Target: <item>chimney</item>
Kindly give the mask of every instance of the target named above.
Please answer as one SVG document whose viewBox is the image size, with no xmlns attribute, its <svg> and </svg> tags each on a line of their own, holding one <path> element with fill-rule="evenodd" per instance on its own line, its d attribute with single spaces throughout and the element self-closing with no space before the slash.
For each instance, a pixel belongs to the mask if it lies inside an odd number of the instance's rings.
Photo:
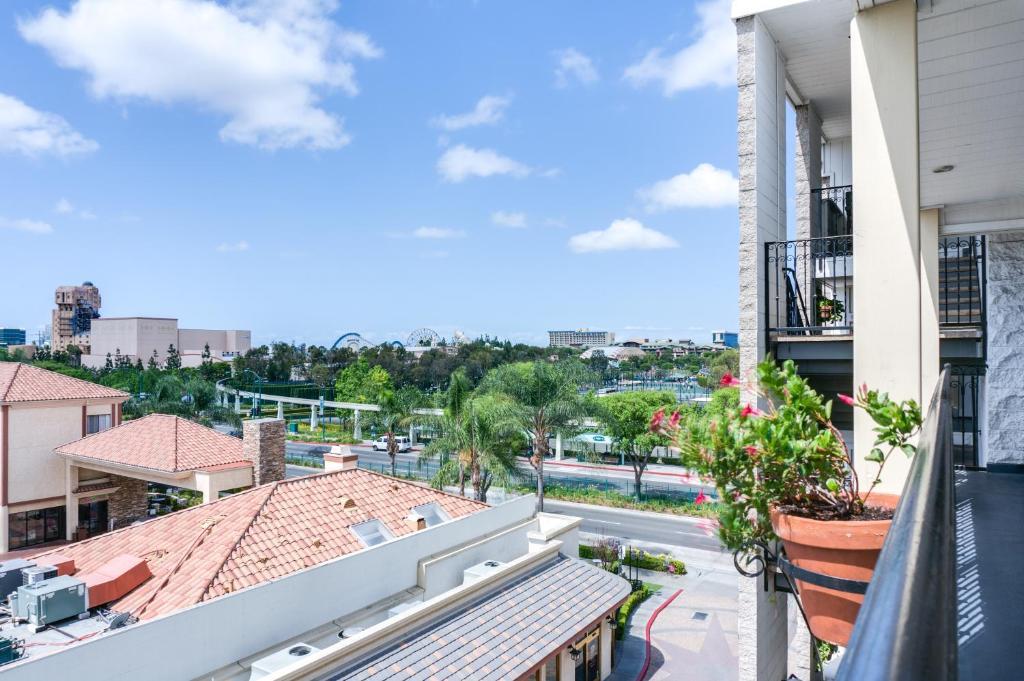
<svg viewBox="0 0 1024 681">
<path fill-rule="evenodd" d="M 409 516 L 407 516 L 405 520 L 410 530 L 415 531 L 426 529 L 426 519 L 415 510 L 410 512 Z"/>
<path fill-rule="evenodd" d="M 349 446 L 336 445 L 331 447 L 330 451 L 324 455 L 325 472 L 331 472 L 353 470 L 357 468 L 358 459 L 358 455 L 352 452 Z"/>
<path fill-rule="evenodd" d="M 257 486 L 285 479 L 285 421 L 280 419 L 260 419 L 248 420 L 243 423 L 243 456 L 253 463 L 253 484 Z"/>
</svg>

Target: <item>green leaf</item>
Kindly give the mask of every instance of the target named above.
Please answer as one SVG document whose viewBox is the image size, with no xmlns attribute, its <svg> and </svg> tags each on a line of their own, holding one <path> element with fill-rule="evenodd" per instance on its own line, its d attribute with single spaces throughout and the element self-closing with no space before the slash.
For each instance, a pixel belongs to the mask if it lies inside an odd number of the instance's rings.
<svg viewBox="0 0 1024 681">
<path fill-rule="evenodd" d="M 900 447 L 908 457 L 912 457 L 916 455 L 918 449 L 914 445 L 910 444 L 904 444 Z"/>
<path fill-rule="evenodd" d="M 870 452 L 865 458 L 866 462 L 867 461 L 875 462 L 880 464 L 884 462 L 885 458 L 883 452 L 877 448 L 873 448 Z"/>
<path fill-rule="evenodd" d="M 826 482 L 826 486 L 833 494 L 839 491 L 840 485 L 838 481 L 830 478 Z"/>
</svg>

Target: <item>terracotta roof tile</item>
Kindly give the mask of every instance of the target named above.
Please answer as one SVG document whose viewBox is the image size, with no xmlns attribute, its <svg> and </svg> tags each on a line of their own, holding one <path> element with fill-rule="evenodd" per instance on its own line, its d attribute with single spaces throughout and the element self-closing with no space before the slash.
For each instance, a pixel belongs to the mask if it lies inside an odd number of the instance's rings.
<svg viewBox="0 0 1024 681">
<path fill-rule="evenodd" d="M 215 468 L 246 462 L 241 440 L 176 416 L 160 414 L 152 414 L 139 419 L 125 422 L 118 426 L 58 447 L 55 451 L 60 454 L 168 472 L 177 472 Z"/>
<path fill-rule="evenodd" d="M 19 362 L 0 362 L 0 403 L 99 398 L 129 398 L 127 393 L 94 383 Z"/>
<path fill-rule="evenodd" d="M 155 617 L 358 551 L 365 547 L 348 527 L 371 517 L 382 521 L 396 537 L 412 532 L 404 521 L 413 507 L 436 501 L 452 518 L 462 517 L 488 507 L 478 502 L 362 470 L 349 470 L 291 479 L 258 487 L 206 504 L 167 515 L 74 544 L 62 546 L 55 551 L 74 559 L 78 570 L 90 571 L 114 555 L 126 553 L 145 558 L 154 576 L 112 606 L 115 610 L 135 612 L 142 620 Z M 354 500 L 355 506 L 347 509 L 338 501 L 342 496 Z"/>
</svg>

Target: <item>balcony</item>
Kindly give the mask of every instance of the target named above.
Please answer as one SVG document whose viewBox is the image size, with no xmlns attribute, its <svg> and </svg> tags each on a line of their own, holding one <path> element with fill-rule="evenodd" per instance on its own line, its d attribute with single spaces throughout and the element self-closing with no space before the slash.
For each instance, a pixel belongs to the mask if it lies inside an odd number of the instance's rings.
<svg viewBox="0 0 1024 681">
<path fill-rule="evenodd" d="M 853 190 L 850 185 L 813 190 L 810 228 L 813 238 L 765 243 L 764 308 L 767 339 L 769 343 L 780 340 L 829 340 L 852 335 L 854 326 L 853 309 L 854 282 L 853 255 Z M 983 236 L 945 236 L 938 239 L 938 308 L 940 328 L 944 338 L 979 339 L 983 336 L 985 321 L 985 241 Z"/>
<path fill-rule="evenodd" d="M 946 368 L 933 397 L 913 465 L 855 625 L 854 632 L 839 667 L 838 681 L 866 681 L 892 679 L 927 679 L 937 681 L 968 681 L 1019 677 L 1017 650 L 1024 637 L 1024 587 L 1018 574 L 1024 552 L 1024 535 L 1017 526 L 1024 513 L 1024 474 L 960 470 L 955 464 L 953 391 L 950 370 Z"/>
</svg>

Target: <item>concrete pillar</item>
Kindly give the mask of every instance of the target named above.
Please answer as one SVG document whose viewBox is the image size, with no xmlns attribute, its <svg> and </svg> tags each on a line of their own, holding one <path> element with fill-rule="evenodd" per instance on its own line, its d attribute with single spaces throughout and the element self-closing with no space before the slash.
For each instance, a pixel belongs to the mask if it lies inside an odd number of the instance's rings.
<svg viewBox="0 0 1024 681">
<path fill-rule="evenodd" d="M 920 218 L 917 44 L 917 12 L 914 0 L 896 0 L 856 14 L 850 25 L 853 196 L 854 206 L 854 383 L 887 392 L 893 399 L 922 399 L 923 337 L 937 344 L 937 327 L 925 329 L 922 314 L 922 249 L 936 252 L 936 242 L 922 243 Z M 865 488 L 877 473 L 877 464 L 864 460 L 874 442 L 873 421 L 863 410 L 854 410 L 854 450 L 858 475 Z M 900 492 L 911 460 L 897 453 L 888 462 L 879 490 Z"/>
<path fill-rule="evenodd" d="M 353 438 L 356 440 L 362 440 L 362 434 L 360 422 L 360 410 L 353 410 Z"/>
<path fill-rule="evenodd" d="M 237 392 L 234 395 L 234 408 L 235 412 L 240 414 L 242 410 L 241 409 L 240 398 Z"/>
<path fill-rule="evenodd" d="M 563 458 L 563 446 L 561 433 L 556 433 L 555 446 L 555 460 L 560 462 Z"/>
<path fill-rule="evenodd" d="M 786 169 L 785 98 L 785 64 L 768 29 L 757 16 L 737 19 L 738 148 L 740 245 L 740 299 L 758 302 L 740 307 L 740 371 L 744 380 L 753 378 L 756 365 L 768 352 L 765 335 L 766 322 L 764 301 L 776 293 L 765 288 L 765 242 L 786 240 L 785 185 Z M 778 681 L 786 677 L 788 636 L 786 598 L 763 589 L 763 580 L 740 577 L 739 584 L 738 631 L 739 681 Z M 744 401 L 757 402 L 757 395 L 749 390 L 743 396 Z"/>
<path fill-rule="evenodd" d="M 73 539 L 73 535 L 78 526 L 79 518 L 77 501 L 74 496 L 73 491 L 78 485 L 78 467 L 72 464 L 71 460 L 65 460 L 65 513 L 66 539 L 69 541 Z"/>
<path fill-rule="evenodd" d="M 411 444 L 416 444 L 416 433 L 414 425 L 410 424 L 408 434 L 409 439 Z"/>
<path fill-rule="evenodd" d="M 805 239 L 821 236 L 820 227 L 821 212 L 818 194 L 812 194 L 812 190 L 820 188 L 821 178 L 821 122 L 811 104 L 795 106 L 796 138 L 795 161 L 795 212 L 796 238 Z"/>
<path fill-rule="evenodd" d="M 610 675 L 612 670 L 612 647 L 614 639 L 614 633 L 609 626 L 607 619 L 601 621 L 600 630 L 600 678 L 604 679 Z"/>
<path fill-rule="evenodd" d="M 310 429 L 313 430 L 319 427 L 318 418 L 318 406 L 314 404 L 315 405 L 311 405 L 310 425 Z"/>
<path fill-rule="evenodd" d="M 939 208 L 920 211 L 920 221 L 921 321 L 921 382 L 920 393 L 923 400 L 928 400 L 933 391 L 940 372 L 939 303 L 939 261 L 938 256 Z"/>
<path fill-rule="evenodd" d="M 330 472 L 348 470 L 355 470 L 358 466 L 358 455 L 352 452 L 349 446 L 345 445 L 336 445 L 331 447 L 329 453 L 324 454 L 325 472 Z"/>
<path fill-rule="evenodd" d="M 576 678 L 575 663 L 572 659 L 567 649 L 568 648 L 563 648 L 558 657 L 559 678 L 569 680 Z"/>
<path fill-rule="evenodd" d="M 283 401 L 277 401 L 277 419 L 284 419 L 284 405 Z"/>
<path fill-rule="evenodd" d="M 9 508 L 6 504 L 0 507 L 0 553 L 5 553 L 10 550 L 9 543 Z"/>
<path fill-rule="evenodd" d="M 807 626 L 800 613 L 794 596 L 788 596 L 789 604 L 789 625 L 792 635 L 789 646 L 788 665 L 788 672 L 803 681 L 822 681 L 822 674 L 815 669 L 815 653 L 813 649 L 814 644 Z"/>
<path fill-rule="evenodd" d="M 216 500 L 219 496 L 219 492 L 214 485 L 212 476 L 207 473 L 197 472 L 195 475 L 197 492 L 198 491 L 202 494 L 203 504 L 206 504 Z"/>
</svg>

